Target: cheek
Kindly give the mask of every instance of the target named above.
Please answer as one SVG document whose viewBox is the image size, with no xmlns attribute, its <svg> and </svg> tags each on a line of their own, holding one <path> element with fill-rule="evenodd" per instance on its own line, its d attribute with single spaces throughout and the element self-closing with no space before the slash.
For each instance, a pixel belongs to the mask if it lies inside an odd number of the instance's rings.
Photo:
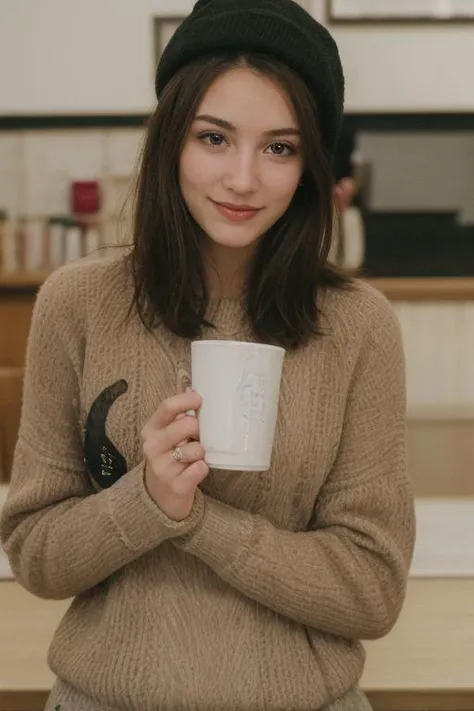
<svg viewBox="0 0 474 711">
<path fill-rule="evenodd" d="M 274 199 L 280 202 L 290 202 L 294 195 L 298 187 L 301 177 L 301 169 L 298 167 L 286 170 L 282 170 L 272 174 L 271 178 L 267 183 L 267 187 Z"/>
<path fill-rule="evenodd" d="M 187 145 L 183 150 L 180 160 L 179 171 L 180 182 L 182 187 L 184 186 L 191 185 L 196 182 L 196 161 L 194 157 L 194 151 L 191 145 Z"/>
<path fill-rule="evenodd" d="M 212 182 L 216 171 L 215 166 L 210 157 L 195 144 L 190 144 L 184 148 L 181 156 L 180 165 L 180 180 L 182 187 L 186 185 L 198 189 L 204 187 Z"/>
</svg>

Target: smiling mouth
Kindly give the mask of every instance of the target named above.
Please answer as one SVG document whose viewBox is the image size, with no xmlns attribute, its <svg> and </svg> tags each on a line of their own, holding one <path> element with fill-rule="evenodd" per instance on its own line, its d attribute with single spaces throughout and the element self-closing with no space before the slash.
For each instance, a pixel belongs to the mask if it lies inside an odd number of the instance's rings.
<svg viewBox="0 0 474 711">
<path fill-rule="evenodd" d="M 219 213 L 231 221 L 244 221 L 249 220 L 256 216 L 262 208 L 257 208 L 245 205 L 237 205 L 229 203 L 219 203 L 211 200 L 212 204 L 215 206 Z"/>
</svg>

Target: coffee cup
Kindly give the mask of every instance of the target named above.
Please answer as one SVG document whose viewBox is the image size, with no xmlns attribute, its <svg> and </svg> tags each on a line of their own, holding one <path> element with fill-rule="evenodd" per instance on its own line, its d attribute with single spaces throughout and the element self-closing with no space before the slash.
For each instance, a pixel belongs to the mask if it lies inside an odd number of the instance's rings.
<svg viewBox="0 0 474 711">
<path fill-rule="evenodd" d="M 203 402 L 198 414 L 200 439 L 205 451 L 205 461 L 210 467 L 224 470 L 267 471 L 270 465 L 277 419 L 280 387 L 285 351 L 282 347 L 263 344 L 233 341 L 203 341 L 191 343 L 192 367 L 192 387 L 201 395 Z"/>
</svg>

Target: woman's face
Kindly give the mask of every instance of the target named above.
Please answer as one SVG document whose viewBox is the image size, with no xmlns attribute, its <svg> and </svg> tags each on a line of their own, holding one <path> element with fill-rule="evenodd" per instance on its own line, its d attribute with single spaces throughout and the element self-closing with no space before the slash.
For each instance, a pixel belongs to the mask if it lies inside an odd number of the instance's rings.
<svg viewBox="0 0 474 711">
<path fill-rule="evenodd" d="M 288 97 L 279 84 L 249 68 L 233 68 L 217 78 L 207 92 L 194 118 L 180 158 L 180 184 L 183 197 L 190 213 L 212 241 L 220 246 L 237 248 L 248 247 L 257 241 L 287 210 L 297 189 L 303 170 L 299 129 L 293 108 Z"/>
</svg>

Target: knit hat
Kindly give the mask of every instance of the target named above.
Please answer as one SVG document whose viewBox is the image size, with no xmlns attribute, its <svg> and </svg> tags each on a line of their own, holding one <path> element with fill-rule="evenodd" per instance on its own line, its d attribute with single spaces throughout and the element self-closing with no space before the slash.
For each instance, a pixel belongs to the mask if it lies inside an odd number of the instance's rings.
<svg viewBox="0 0 474 711">
<path fill-rule="evenodd" d="M 198 0 L 189 16 L 181 23 L 162 54 L 157 71 L 155 89 L 158 98 L 168 82 L 181 67 L 202 55 L 228 51 L 256 52 L 268 54 L 281 60 L 301 75 L 306 82 L 316 101 L 319 112 L 320 127 L 326 152 L 330 156 L 334 153 L 341 125 L 344 99 L 344 77 L 338 50 L 335 42 L 329 32 L 306 11 L 293 0 Z"/>
</svg>

